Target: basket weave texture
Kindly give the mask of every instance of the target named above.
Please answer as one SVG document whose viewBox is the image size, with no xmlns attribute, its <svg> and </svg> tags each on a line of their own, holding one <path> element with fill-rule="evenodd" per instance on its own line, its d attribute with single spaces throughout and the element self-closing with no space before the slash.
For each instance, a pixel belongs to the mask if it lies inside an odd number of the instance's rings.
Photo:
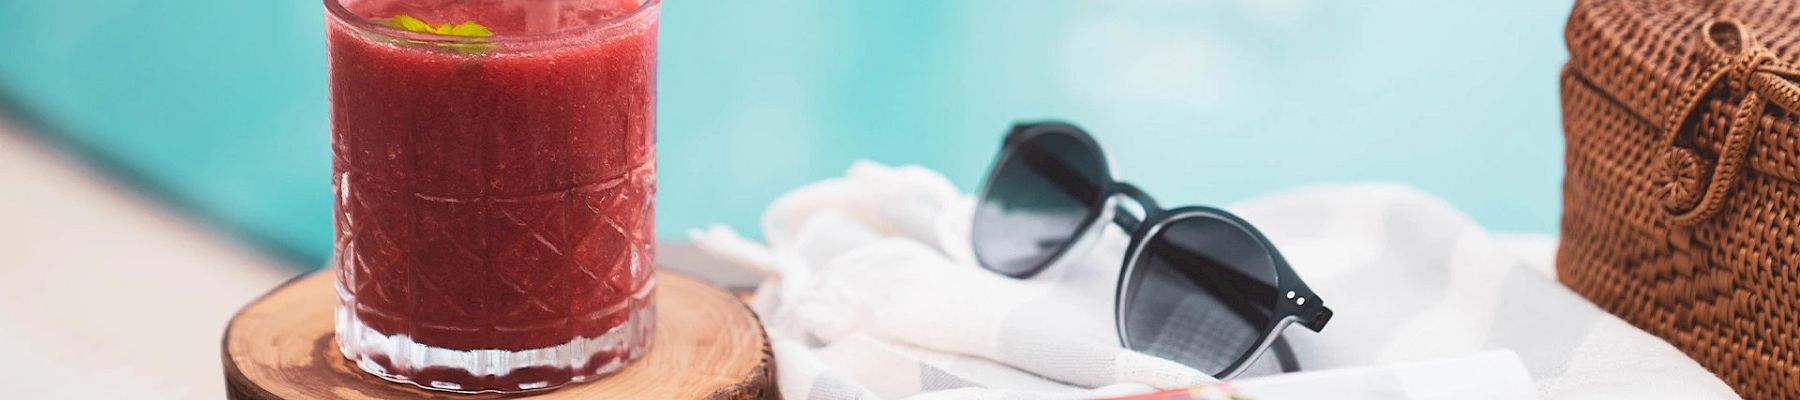
<svg viewBox="0 0 1800 400">
<path fill-rule="evenodd" d="M 1800 226 L 1800 68 L 1800 2 L 1786 0 L 1671 1 L 1578 0 L 1564 32 L 1571 56 L 1560 78 L 1566 144 L 1563 218 L 1557 264 L 1559 280 L 1604 308 L 1643 329 L 1665 338 L 1748 398 L 1800 399 Z"/>
</svg>

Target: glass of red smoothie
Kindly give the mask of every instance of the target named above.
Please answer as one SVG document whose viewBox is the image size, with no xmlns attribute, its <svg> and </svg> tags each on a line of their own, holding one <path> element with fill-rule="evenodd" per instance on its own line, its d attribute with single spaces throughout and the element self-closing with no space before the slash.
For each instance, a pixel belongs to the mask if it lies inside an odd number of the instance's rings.
<svg viewBox="0 0 1800 400">
<path fill-rule="evenodd" d="M 587 380 L 618 370 L 645 352 L 653 333 L 653 202 L 655 190 L 655 86 L 659 0 L 325 0 L 330 83 L 337 288 L 336 335 L 341 352 L 370 374 L 427 388 L 466 392 L 534 390 Z"/>
</svg>

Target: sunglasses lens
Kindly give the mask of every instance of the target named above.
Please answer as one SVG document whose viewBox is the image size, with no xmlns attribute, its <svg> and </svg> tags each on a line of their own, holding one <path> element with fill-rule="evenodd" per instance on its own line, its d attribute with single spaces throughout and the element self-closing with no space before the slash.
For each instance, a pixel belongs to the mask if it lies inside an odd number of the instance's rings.
<svg viewBox="0 0 1800 400">
<path fill-rule="evenodd" d="M 1202 215 L 1176 216 L 1148 239 L 1137 256 L 1121 298 L 1125 343 L 1134 350 L 1169 359 L 1218 377 L 1248 359 L 1273 323 L 1278 277 L 1270 252 L 1246 227 L 1221 217 Z"/>
<path fill-rule="evenodd" d="M 1026 137 L 1013 145 L 1013 152 L 996 166 L 983 193 L 973 221 L 972 238 L 975 254 L 983 266 L 1000 273 L 1012 276 L 1027 276 L 1039 270 L 1055 255 L 1067 247 L 1103 199 L 1103 183 L 1107 178 L 1098 149 L 1074 133 L 1062 132 L 1045 132 Z"/>
</svg>

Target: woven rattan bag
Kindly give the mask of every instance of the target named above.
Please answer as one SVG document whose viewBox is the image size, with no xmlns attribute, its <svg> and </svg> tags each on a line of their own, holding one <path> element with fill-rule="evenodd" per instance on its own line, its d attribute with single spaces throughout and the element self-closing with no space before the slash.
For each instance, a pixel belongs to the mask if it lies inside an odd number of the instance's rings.
<svg viewBox="0 0 1800 400">
<path fill-rule="evenodd" d="M 1566 146 L 1562 240 L 1556 259 L 1562 282 L 1611 312 L 1669 341 L 1749 398 L 1800 399 L 1800 191 L 1800 69 L 1800 1 L 1581 1 L 1574 8 L 1565 31 L 1571 58 L 1560 78 Z"/>
</svg>

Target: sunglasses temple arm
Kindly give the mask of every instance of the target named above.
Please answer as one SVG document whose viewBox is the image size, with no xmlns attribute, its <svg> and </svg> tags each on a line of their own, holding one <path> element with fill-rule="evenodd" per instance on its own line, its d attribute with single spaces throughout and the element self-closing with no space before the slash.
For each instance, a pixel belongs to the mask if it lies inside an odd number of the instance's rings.
<svg viewBox="0 0 1800 400">
<path fill-rule="evenodd" d="M 1280 367 L 1283 372 L 1297 372 L 1301 370 L 1301 367 L 1297 357 L 1291 346 L 1283 337 L 1277 336 L 1274 340 L 1271 346 L 1271 351 L 1275 354 Z"/>
</svg>

